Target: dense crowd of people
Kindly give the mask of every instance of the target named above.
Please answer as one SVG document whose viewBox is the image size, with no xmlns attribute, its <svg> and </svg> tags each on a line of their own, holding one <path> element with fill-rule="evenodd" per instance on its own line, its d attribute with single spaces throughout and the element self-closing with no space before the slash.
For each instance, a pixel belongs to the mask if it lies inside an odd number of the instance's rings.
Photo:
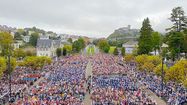
<svg viewBox="0 0 187 105">
<path fill-rule="evenodd" d="M 26 93 L 29 93 L 23 97 L 25 98 L 21 99 L 20 99 L 15 103 L 12 105 L 82 105 L 83 100 L 85 95 L 86 90 L 84 86 L 85 82 L 85 69 L 87 65 L 87 59 L 86 61 L 85 57 L 79 56 L 70 56 L 72 57 L 67 57 L 60 60 L 52 63 L 52 64 L 45 67 L 44 69 L 47 69 L 48 73 L 46 73 L 44 78 L 35 86 L 30 90 Z"/>
<path fill-rule="evenodd" d="M 140 81 L 140 82 L 144 84 L 152 91 L 158 95 L 156 96 L 162 97 L 166 100 L 169 105 L 184 105 L 182 104 L 187 103 L 187 90 L 181 85 L 177 84 L 173 82 L 167 82 L 167 83 L 162 85 L 162 83 L 161 78 L 160 78 L 153 74 L 149 74 L 142 72 L 136 72 L 136 76 Z"/>
<path fill-rule="evenodd" d="M 181 85 L 172 82 L 164 83 L 162 92 L 162 87 L 161 78 L 151 73 L 147 73 L 136 70 L 136 66 L 122 63 L 121 57 L 108 54 L 103 54 L 99 53 L 94 55 L 89 56 L 77 55 L 64 57 L 60 59 L 54 61 L 49 65 L 45 65 L 42 70 L 34 71 L 30 68 L 24 67 L 17 67 L 15 71 L 12 74 L 11 84 L 12 86 L 12 95 L 14 98 L 12 105 L 84 105 L 83 101 L 87 92 L 91 95 L 92 105 L 153 105 L 157 104 L 155 100 L 151 97 L 149 92 L 147 91 L 148 89 L 155 93 L 157 96 L 161 97 L 166 101 L 168 105 L 182 105 L 187 102 L 187 90 Z M 9 101 L 9 80 L 7 75 L 4 75 L 0 81 L 0 104 L 4 104 Z M 86 68 L 90 61 L 92 68 L 92 76 L 86 77 Z"/>
<path fill-rule="evenodd" d="M 93 67 L 93 73 L 92 86 L 91 99 L 93 100 L 92 104 L 95 105 L 152 105 L 156 104 L 154 100 L 150 98 L 144 88 L 143 88 L 139 85 L 137 80 L 130 71 L 133 69 L 130 66 L 126 65 L 120 65 L 119 63 L 121 59 L 118 57 L 112 55 L 102 54 L 98 54 L 92 57 Z"/>
<path fill-rule="evenodd" d="M 10 81 L 9 75 L 4 74 L 0 81 L 0 103 L 4 103 L 9 101 L 13 101 L 14 101 L 18 94 L 22 94 L 22 92 L 32 85 L 34 81 L 35 81 L 41 77 L 41 72 L 37 72 L 33 74 L 33 72 L 30 68 L 24 67 L 17 67 L 13 73 L 11 75 L 11 79 Z M 9 88 L 11 82 L 11 93 L 12 99 L 10 100 L 9 97 L 10 92 Z"/>
</svg>

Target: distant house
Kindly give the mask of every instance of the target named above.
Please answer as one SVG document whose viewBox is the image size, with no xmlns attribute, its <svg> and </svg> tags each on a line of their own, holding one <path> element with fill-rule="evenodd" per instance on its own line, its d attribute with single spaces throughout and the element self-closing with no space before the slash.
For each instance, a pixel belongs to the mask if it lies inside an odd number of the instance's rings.
<svg viewBox="0 0 187 105">
<path fill-rule="evenodd" d="M 60 40 L 55 40 L 49 39 L 49 36 L 43 36 L 45 35 L 41 36 L 37 41 L 36 51 L 37 55 L 38 56 L 47 56 L 52 57 L 56 56 L 56 50 L 57 48 L 61 48 L 62 47 L 61 42 Z"/>
<path fill-rule="evenodd" d="M 27 43 L 29 42 L 30 38 L 30 36 L 23 36 L 23 41 Z"/>
<path fill-rule="evenodd" d="M 17 40 L 13 43 L 14 49 L 16 49 L 21 48 L 19 47 L 23 45 L 23 41 L 21 40 Z"/>
<path fill-rule="evenodd" d="M 132 54 L 133 53 L 133 49 L 134 51 L 138 46 L 138 42 L 136 41 L 129 41 L 125 43 L 121 46 L 125 48 L 125 53 L 128 54 Z"/>
</svg>

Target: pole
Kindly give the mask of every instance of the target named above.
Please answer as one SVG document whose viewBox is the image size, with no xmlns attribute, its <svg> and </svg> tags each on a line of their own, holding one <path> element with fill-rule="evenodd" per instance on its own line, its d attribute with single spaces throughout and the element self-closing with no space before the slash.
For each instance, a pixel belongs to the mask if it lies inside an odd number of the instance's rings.
<svg viewBox="0 0 187 105">
<path fill-rule="evenodd" d="M 10 51 L 9 49 L 8 60 L 8 67 L 9 79 L 9 101 L 11 101 L 11 89 L 12 91 L 11 86 L 11 70 L 10 65 L 11 67 L 10 60 Z"/>
<path fill-rule="evenodd" d="M 164 58 L 162 56 L 162 70 L 161 68 L 162 71 L 161 80 L 162 78 L 161 82 L 162 82 L 161 86 L 162 92 L 163 94 L 163 86 L 164 82 L 163 84 L 164 73 L 163 68 Z"/>
</svg>

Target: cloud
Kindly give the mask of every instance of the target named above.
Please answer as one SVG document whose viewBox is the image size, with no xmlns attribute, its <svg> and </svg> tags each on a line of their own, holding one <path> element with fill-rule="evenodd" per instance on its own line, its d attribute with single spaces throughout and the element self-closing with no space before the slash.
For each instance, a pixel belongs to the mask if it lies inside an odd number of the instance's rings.
<svg viewBox="0 0 187 105">
<path fill-rule="evenodd" d="M 187 6 L 187 0 L 130 0 L 132 1 L 126 0 L 0 0 L 0 23 L 22 28 L 25 27 L 30 27 L 35 26 L 44 29 L 54 31 L 58 33 L 80 34 L 83 35 L 99 37 L 106 37 L 114 31 L 115 29 L 126 26 L 129 24 L 131 24 L 133 28 L 140 28 L 143 18 L 149 17 L 152 25 L 155 30 L 163 32 L 166 28 L 170 26 L 170 22 L 167 19 L 172 9 L 177 6 L 182 6 L 185 11 L 187 11 L 186 4 Z"/>
</svg>

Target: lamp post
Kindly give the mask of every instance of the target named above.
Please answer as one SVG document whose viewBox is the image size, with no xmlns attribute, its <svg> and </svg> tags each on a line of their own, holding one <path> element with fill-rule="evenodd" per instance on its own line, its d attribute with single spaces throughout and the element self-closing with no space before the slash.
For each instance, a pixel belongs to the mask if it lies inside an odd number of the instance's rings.
<svg viewBox="0 0 187 105">
<path fill-rule="evenodd" d="M 11 102 L 12 95 L 11 90 L 12 92 L 11 85 L 11 70 L 10 57 L 10 49 L 8 49 L 8 67 L 9 81 L 9 102 Z"/>
<path fill-rule="evenodd" d="M 164 82 L 163 84 L 164 73 L 164 69 L 163 71 L 164 67 L 163 69 L 164 61 L 164 57 L 162 55 L 162 63 L 161 74 L 162 72 L 161 77 L 161 83 L 162 81 L 161 86 L 162 94 L 163 92 L 163 88 Z"/>
</svg>

